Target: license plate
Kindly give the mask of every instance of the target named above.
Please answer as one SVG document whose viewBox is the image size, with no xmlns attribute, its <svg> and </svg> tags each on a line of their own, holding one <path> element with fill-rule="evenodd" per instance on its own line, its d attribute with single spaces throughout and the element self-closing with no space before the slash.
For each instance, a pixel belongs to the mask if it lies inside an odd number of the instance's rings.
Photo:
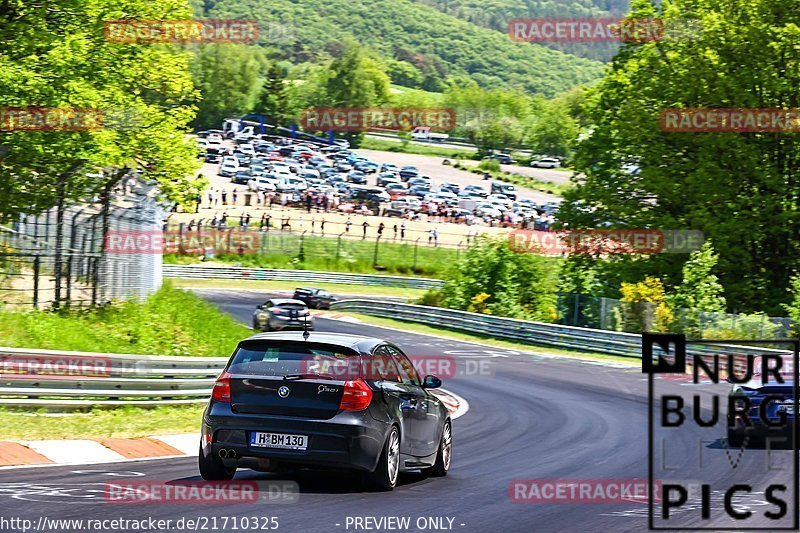
<svg viewBox="0 0 800 533">
<path fill-rule="evenodd" d="M 251 432 L 250 445 L 254 447 L 271 448 L 297 450 L 307 450 L 308 437 L 304 435 L 296 435 L 275 433 Z"/>
</svg>

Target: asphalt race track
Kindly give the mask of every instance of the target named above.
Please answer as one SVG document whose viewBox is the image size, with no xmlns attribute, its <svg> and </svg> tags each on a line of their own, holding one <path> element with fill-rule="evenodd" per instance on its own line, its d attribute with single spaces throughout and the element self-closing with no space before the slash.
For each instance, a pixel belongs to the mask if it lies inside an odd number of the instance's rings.
<svg viewBox="0 0 800 533">
<path fill-rule="evenodd" d="M 453 422 L 454 450 L 452 469 L 445 479 L 406 474 L 392 493 L 369 493 L 348 473 L 302 471 L 275 475 L 241 470 L 236 479 L 293 480 L 299 484 L 299 500 L 292 504 L 123 505 L 105 502 L 102 489 L 106 482 L 130 477 L 154 481 L 199 480 L 195 457 L 98 465 L 0 470 L 0 514 L 39 520 L 39 516 L 81 519 L 215 517 L 278 517 L 278 531 L 317 532 L 354 531 L 353 517 L 410 517 L 410 531 L 417 531 L 417 518 L 443 517 L 452 519 L 451 530 L 470 532 L 608 532 L 647 530 L 647 501 L 524 503 L 512 503 L 509 490 L 512 480 L 648 480 L 647 381 L 638 367 L 540 356 L 335 320 L 317 319 L 317 329 L 389 338 L 413 356 L 451 355 L 458 363 L 459 375 L 443 377 L 445 387 L 469 401 L 470 411 Z M 746 480 L 756 486 L 772 479 L 784 479 L 791 462 L 791 451 L 772 452 L 770 471 L 765 467 L 763 450 L 747 450 L 732 469 L 731 454 L 713 438 L 704 440 L 700 450 L 695 442 L 699 432 L 684 428 L 679 436 L 670 440 L 670 450 L 662 461 L 681 470 L 672 477 L 712 484 L 711 510 L 718 526 L 734 526 L 721 517 L 722 493 L 731 483 Z M 203 290 L 201 294 L 248 323 L 254 306 L 266 300 L 266 294 Z M 763 494 L 754 494 L 733 500 L 762 517 L 747 526 L 775 524 L 760 515 L 776 508 L 764 501 Z M 666 391 L 708 393 L 710 386 L 691 386 L 684 381 L 658 380 L 657 386 Z M 697 506 L 679 511 L 682 525 L 705 526 Z M 786 501 L 796 501 L 790 485 Z"/>
</svg>

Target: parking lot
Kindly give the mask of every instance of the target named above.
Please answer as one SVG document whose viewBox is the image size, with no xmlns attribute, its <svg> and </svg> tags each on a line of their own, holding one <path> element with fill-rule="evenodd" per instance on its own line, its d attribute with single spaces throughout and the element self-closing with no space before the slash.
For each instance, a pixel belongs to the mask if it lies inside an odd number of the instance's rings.
<svg viewBox="0 0 800 533">
<path fill-rule="evenodd" d="M 210 186 L 201 196 L 198 213 L 175 213 L 170 218 L 169 224 L 219 226 L 224 216 L 224 227 L 237 227 L 245 224 L 251 229 L 280 229 L 354 238 L 374 238 L 380 236 L 386 240 L 414 241 L 441 246 L 458 246 L 466 244 L 478 234 L 500 234 L 513 227 L 548 228 L 558 197 L 532 190 L 515 187 L 516 198 L 499 201 L 490 195 L 492 182 L 479 175 L 445 165 L 442 158 L 436 157 L 369 150 L 339 150 L 349 156 L 334 159 L 336 151 L 322 152 L 320 148 L 306 143 L 296 143 L 311 151 L 289 153 L 286 145 L 254 138 L 247 142 L 224 138 L 216 151 L 223 152 L 218 162 L 205 162 L 199 172 L 209 180 Z M 251 159 L 238 153 L 239 164 L 226 175 L 220 173 L 222 159 L 249 148 L 258 149 Z M 335 171 L 336 161 L 366 164 L 369 172 Z M 392 175 L 399 178 L 399 168 L 414 166 L 412 178 L 392 180 Z M 291 186 L 274 173 L 287 163 L 292 174 L 285 174 L 285 179 L 294 179 Z M 379 176 L 398 183 L 393 191 L 377 186 Z M 261 177 L 263 195 L 256 192 L 257 186 L 249 181 L 255 177 Z M 207 141 L 198 140 L 200 155 L 205 157 Z M 321 172 L 319 179 L 299 179 L 300 174 L 314 176 Z M 414 191 L 410 186 L 415 179 L 427 181 L 417 181 L 422 188 Z M 490 199 L 494 204 L 481 209 Z M 477 194 L 466 195 L 470 187 Z M 309 207 L 308 195 L 314 198 Z M 280 156 L 281 147 L 286 155 Z"/>
</svg>

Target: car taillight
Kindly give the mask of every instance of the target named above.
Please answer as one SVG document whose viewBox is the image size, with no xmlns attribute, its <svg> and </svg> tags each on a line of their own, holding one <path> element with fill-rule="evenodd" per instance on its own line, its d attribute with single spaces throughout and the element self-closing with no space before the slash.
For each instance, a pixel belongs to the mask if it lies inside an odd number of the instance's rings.
<svg viewBox="0 0 800 533">
<path fill-rule="evenodd" d="M 364 380 L 359 378 L 358 380 L 348 381 L 344 384 L 343 394 L 340 403 L 339 409 L 344 410 L 350 410 L 357 411 L 366 409 L 372 401 L 373 392 Z"/>
<path fill-rule="evenodd" d="M 230 374 L 224 370 L 215 383 L 212 392 L 212 399 L 219 402 L 230 403 L 231 401 Z"/>
</svg>

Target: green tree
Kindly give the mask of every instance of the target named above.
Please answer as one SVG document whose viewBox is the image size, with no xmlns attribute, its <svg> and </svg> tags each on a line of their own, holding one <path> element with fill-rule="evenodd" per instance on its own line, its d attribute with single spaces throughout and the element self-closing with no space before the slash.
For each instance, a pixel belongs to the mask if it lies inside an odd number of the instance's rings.
<svg viewBox="0 0 800 533">
<path fill-rule="evenodd" d="M 259 99 L 254 108 L 255 112 L 266 117 L 268 121 L 281 125 L 286 126 L 292 115 L 290 111 L 289 96 L 286 84 L 286 73 L 277 62 L 272 62 L 267 70 L 265 78 L 261 87 Z"/>
<path fill-rule="evenodd" d="M 676 317 L 675 324 L 675 329 L 697 337 L 703 337 L 704 324 L 713 324 L 718 321 L 725 322 L 724 316 L 726 304 L 723 288 L 714 272 L 718 262 L 718 258 L 710 242 L 706 242 L 699 251 L 693 252 L 683 268 L 682 282 L 676 288 L 668 299 Z"/>
<path fill-rule="evenodd" d="M 368 56 L 364 48 L 354 42 L 346 42 L 342 57 L 333 60 L 321 78 L 321 96 L 325 100 L 319 104 L 329 107 L 367 108 L 385 104 L 389 99 L 390 80 L 379 62 Z M 362 132 L 348 132 L 342 135 L 354 146 L 358 146 L 363 136 Z"/>
<path fill-rule="evenodd" d="M 726 302 L 723 288 L 714 272 L 718 262 L 718 256 L 710 242 L 706 242 L 700 250 L 692 253 L 683 268 L 683 278 L 681 283 L 674 291 L 670 298 L 670 302 L 673 307 L 697 310 L 705 312 L 724 313 L 726 309 Z"/>
<path fill-rule="evenodd" d="M 531 149 L 536 153 L 564 157 L 569 157 L 577 140 L 579 129 L 576 120 L 571 116 L 569 107 L 563 102 L 555 100 L 551 101 L 539 101 L 531 121 L 528 140 Z"/>
<path fill-rule="evenodd" d="M 3 2 L 0 11 L 0 101 L 4 107 L 50 107 L 95 109 L 103 115 L 102 128 L 91 131 L 11 131 L 0 133 L 0 145 L 6 147 L 0 174 L 0 218 L 8 219 L 20 213 L 38 212 L 56 205 L 60 196 L 65 202 L 83 200 L 98 193 L 121 176 L 120 167 L 136 167 L 145 171 L 144 177 L 158 181 L 163 194 L 170 199 L 188 204 L 204 183 L 188 177 L 197 167 L 194 145 L 184 137 L 195 111 L 186 103 L 196 96 L 188 69 L 190 55 L 175 46 L 115 43 L 105 39 L 102 21 L 121 19 L 184 19 L 192 16 L 187 4 L 165 0 L 122 0 L 112 3 L 102 0 L 54 0 L 46 3 Z"/>
<path fill-rule="evenodd" d="M 220 43 L 222 44 L 206 44 L 199 48 L 192 69 L 196 86 L 199 88 L 202 98 L 198 104 L 198 114 L 195 122 L 198 127 L 220 127 L 224 118 L 239 117 L 253 111 L 259 96 L 260 87 L 259 74 L 265 64 L 264 54 L 259 48 L 242 44 Z"/>
<path fill-rule="evenodd" d="M 416 88 L 420 87 L 423 82 L 423 75 L 415 66 L 408 62 L 404 61 L 391 61 L 388 65 L 388 73 L 393 83 L 407 87 L 412 87 Z"/>
<path fill-rule="evenodd" d="M 555 317 L 554 264 L 546 258 L 528 253 L 519 253 L 512 250 L 507 239 L 499 238 L 480 237 L 475 245 L 471 246 L 446 278 L 442 290 L 442 305 L 463 310 L 474 309 L 500 316 L 553 321 Z"/>
<path fill-rule="evenodd" d="M 660 129 L 660 112 L 666 108 L 800 108 L 800 50 L 795 46 L 800 36 L 800 12 L 780 0 L 696 0 L 681 3 L 664 3 L 661 13 L 648 2 L 633 2 L 633 16 L 664 18 L 665 25 L 688 20 L 696 30 L 687 38 L 668 38 L 657 42 L 624 45 L 600 84 L 591 113 L 594 126 L 590 135 L 579 144 L 574 163 L 582 178 L 567 196 L 568 202 L 583 201 L 584 211 L 564 209 L 565 220 L 573 226 L 587 226 L 609 221 L 622 226 L 702 230 L 720 255 L 717 271 L 728 298 L 739 310 L 777 312 L 788 299 L 788 280 L 800 257 L 800 178 L 800 139 L 793 133 L 677 133 Z M 648 260 L 650 273 L 666 279 L 677 277 L 683 263 L 678 255 L 670 258 L 653 256 Z M 639 172 L 625 171 L 630 163 L 639 166 Z"/>
<path fill-rule="evenodd" d="M 525 136 L 524 124 L 532 110 L 532 101 L 530 96 L 519 90 L 492 89 L 488 90 L 483 89 L 474 82 L 463 86 L 452 86 L 444 92 L 444 105 L 456 111 L 456 134 L 464 135 L 477 145 L 481 154 L 488 154 L 496 150 L 520 144 Z"/>
</svg>

